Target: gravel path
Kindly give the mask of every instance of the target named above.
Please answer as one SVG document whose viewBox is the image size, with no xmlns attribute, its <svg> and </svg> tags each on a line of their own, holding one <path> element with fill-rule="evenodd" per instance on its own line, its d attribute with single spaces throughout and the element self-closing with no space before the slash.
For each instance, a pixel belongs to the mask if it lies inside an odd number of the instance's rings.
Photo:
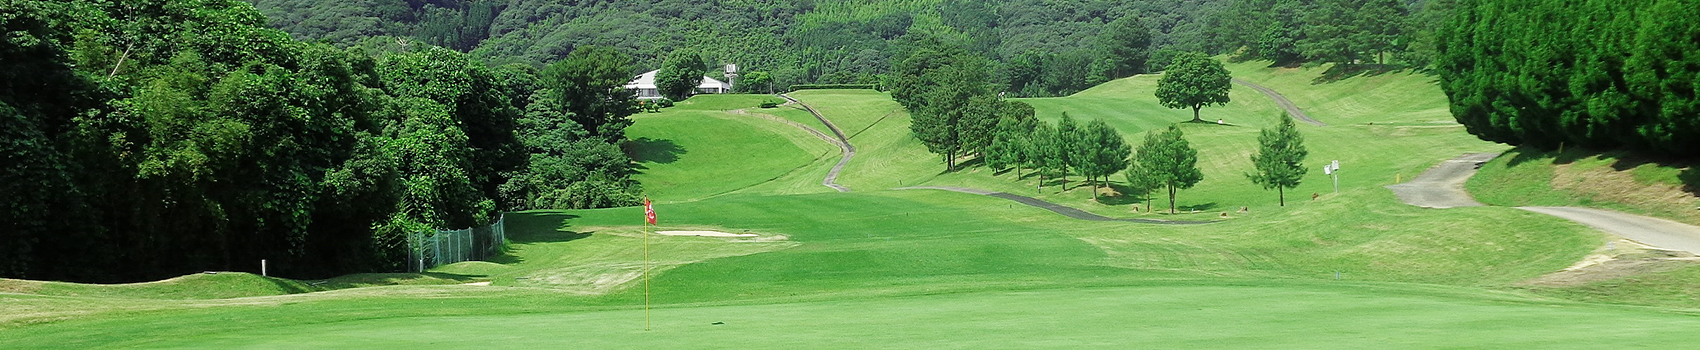
<svg viewBox="0 0 1700 350">
<path fill-rule="evenodd" d="M 849 143 L 842 130 L 818 112 L 811 107 L 785 94 L 779 96 L 791 102 L 801 106 L 829 128 L 838 140 L 837 145 L 841 148 L 842 154 L 840 161 L 832 168 L 822 182 L 823 185 L 834 189 L 840 192 L 850 192 L 850 189 L 835 182 L 840 173 L 847 163 L 856 153 L 855 147 Z"/>
<path fill-rule="evenodd" d="M 1258 91 L 1269 97 L 1279 106 L 1295 119 L 1307 123 L 1317 126 L 1325 126 L 1327 125 L 1310 117 L 1296 106 L 1294 103 L 1276 91 L 1260 85 L 1236 78 L 1231 82 L 1246 86 Z"/>
<path fill-rule="evenodd" d="M 1026 205 L 1045 209 L 1070 218 L 1091 221 L 1114 221 L 1172 225 L 1210 224 L 1215 221 L 1176 221 L 1151 219 L 1113 218 L 1091 213 L 1078 209 L 1044 201 L 1035 198 L 1007 193 L 960 187 L 938 186 L 899 187 L 895 190 L 920 190 L 924 189 L 949 191 L 989 196 L 1011 200 Z"/>
<path fill-rule="evenodd" d="M 1516 207 L 1518 209 L 1555 216 L 1595 228 L 1610 234 L 1660 249 L 1677 250 L 1700 254 L 1700 227 L 1668 220 L 1599 209 L 1576 207 Z M 1462 188 L 1462 183 L 1476 173 L 1478 164 L 1494 157 L 1492 153 L 1464 154 L 1435 166 L 1409 182 L 1387 187 L 1407 204 L 1431 208 L 1446 208 L 1466 206 L 1483 206 L 1469 197 Z"/>
</svg>

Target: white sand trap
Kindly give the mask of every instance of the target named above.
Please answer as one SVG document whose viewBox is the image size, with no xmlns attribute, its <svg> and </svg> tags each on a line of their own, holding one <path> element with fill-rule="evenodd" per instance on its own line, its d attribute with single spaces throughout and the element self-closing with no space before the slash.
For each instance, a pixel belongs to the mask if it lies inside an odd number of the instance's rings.
<svg viewBox="0 0 1700 350">
<path fill-rule="evenodd" d="M 713 237 L 760 237 L 756 234 L 738 234 L 715 231 L 657 231 L 656 234 L 675 236 L 690 236 Z"/>
<path fill-rule="evenodd" d="M 476 286 L 490 286 L 492 282 L 486 281 L 484 282 L 479 282 L 465 283 L 461 285 Z"/>
</svg>

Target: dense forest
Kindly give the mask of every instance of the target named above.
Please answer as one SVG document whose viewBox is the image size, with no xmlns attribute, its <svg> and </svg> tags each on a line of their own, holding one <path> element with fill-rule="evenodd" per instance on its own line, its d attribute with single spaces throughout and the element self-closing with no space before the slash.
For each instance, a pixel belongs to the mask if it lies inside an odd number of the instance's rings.
<svg viewBox="0 0 1700 350">
<path fill-rule="evenodd" d="M 348 1 L 306 0 L 250 0 L 273 20 L 272 25 L 304 40 L 324 40 L 340 47 L 359 45 L 379 47 L 404 38 L 455 48 L 490 62 L 550 62 L 583 45 L 614 47 L 633 56 L 642 69 L 658 69 L 668 54 L 683 49 L 699 51 L 712 66 L 730 63 L 771 76 L 778 87 L 809 83 L 883 83 L 889 70 L 919 35 L 947 40 L 995 63 L 1011 62 L 1033 70 L 1058 71 L 1049 77 L 1001 74 L 993 78 L 1017 94 L 1029 85 L 1028 95 L 1055 95 L 1071 93 L 1108 80 L 1114 68 L 1101 63 L 1108 53 L 1099 48 L 1101 27 L 1117 19 L 1130 16 L 1154 49 L 1203 51 L 1211 49 L 1200 19 L 1228 1 L 1147 0 L 1135 1 L 1083 0 L 1049 1 L 910 0 L 894 1 L 793 1 L 778 0 L 663 1 L 613 0 L 606 1 L 376 0 Z"/>
<path fill-rule="evenodd" d="M 257 270 L 259 259 L 268 259 L 275 274 L 303 278 L 399 269 L 406 254 L 405 233 L 435 228 L 461 228 L 487 224 L 507 209 L 600 207 L 636 204 L 642 189 L 630 179 L 632 163 L 617 146 L 635 108 L 622 88 L 633 59 L 613 48 L 581 47 L 540 70 L 530 65 L 491 66 L 464 53 L 428 45 L 403 44 L 382 55 L 297 40 L 266 26 L 266 18 L 247 3 L 234 0 L 56 1 L 0 0 L 0 27 L 6 35 L 0 45 L 0 153 L 8 165 L 0 174 L 0 243 L 0 276 L 79 281 L 126 281 L 156 279 L 205 270 Z"/>
</svg>

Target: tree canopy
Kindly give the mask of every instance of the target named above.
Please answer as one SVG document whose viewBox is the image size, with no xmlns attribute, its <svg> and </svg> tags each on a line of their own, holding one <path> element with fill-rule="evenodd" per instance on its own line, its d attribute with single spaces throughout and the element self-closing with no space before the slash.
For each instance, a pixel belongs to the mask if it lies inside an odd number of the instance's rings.
<svg viewBox="0 0 1700 350">
<path fill-rule="evenodd" d="M 1439 83 L 1451 102 L 1452 115 L 1471 133 L 1485 140 L 1548 150 L 1568 146 L 1601 149 L 1622 148 L 1658 157 L 1695 157 L 1700 151 L 1700 89 L 1700 41 L 1678 39 L 1700 37 L 1700 9 L 1692 1 L 1664 0 L 1628 3 L 1531 0 L 1487 0 L 1459 2 L 1456 15 L 1437 38 Z M 1551 18 L 1574 19 L 1554 22 Z"/>
<path fill-rule="evenodd" d="M 1223 67 L 1222 63 L 1199 53 L 1182 53 L 1175 56 L 1163 75 L 1159 80 L 1155 95 L 1163 106 L 1176 109 L 1189 108 L 1194 112 L 1194 122 L 1202 122 L 1199 111 L 1202 107 L 1213 105 L 1224 105 L 1230 102 L 1229 93 L 1232 87 L 1230 73 Z"/>
<path fill-rule="evenodd" d="M 704 79 L 703 75 L 708 69 L 708 65 L 697 51 L 688 49 L 681 49 L 674 52 L 668 56 L 655 76 L 655 83 L 662 96 L 674 100 L 683 100 L 691 96 Z"/>
<path fill-rule="evenodd" d="M 1251 156 L 1255 171 L 1246 175 L 1249 180 L 1267 189 L 1278 189 L 1279 204 L 1284 206 L 1284 190 L 1297 187 L 1308 170 L 1302 163 L 1309 151 L 1303 146 L 1303 137 L 1298 132 L 1292 117 L 1283 113 L 1276 128 L 1262 130 L 1258 138 L 1259 144 L 1259 152 Z"/>
<path fill-rule="evenodd" d="M 1129 172 L 1136 172 L 1136 175 L 1129 175 L 1130 181 L 1137 184 L 1156 184 L 1158 188 L 1166 189 L 1170 204 L 1171 213 L 1176 213 L 1176 196 L 1178 190 L 1189 188 L 1203 180 L 1203 175 L 1197 166 L 1197 151 L 1185 140 L 1182 130 L 1177 126 L 1172 125 L 1165 130 L 1149 132 L 1144 141 L 1137 149 L 1133 165 L 1129 167 Z"/>
<path fill-rule="evenodd" d="M 297 41 L 264 26 L 267 19 L 245 2 L 230 0 L 98 2 L 0 0 L 0 26 L 7 34 L 0 47 L 0 154 L 11 161 L 0 177 L 4 247 L 0 249 L 0 276 L 92 282 L 151 280 L 205 270 L 254 271 L 257 259 L 271 260 L 273 275 L 310 279 L 347 273 L 400 270 L 407 254 L 405 235 L 433 228 L 460 228 L 489 224 L 503 211 L 548 207 L 629 205 L 640 189 L 629 177 L 629 162 L 614 144 L 627 122 L 579 123 L 572 118 L 628 108 L 617 99 L 631 96 L 617 88 L 630 77 L 627 64 L 588 65 L 584 75 L 561 75 L 546 85 L 528 65 L 491 66 L 464 53 L 416 42 L 396 42 L 380 54 Z M 514 179 L 544 179 L 548 186 L 569 188 L 577 196 L 613 200 L 540 201 Z M 603 97 L 579 102 L 585 94 L 559 92 L 579 86 Z"/>
</svg>

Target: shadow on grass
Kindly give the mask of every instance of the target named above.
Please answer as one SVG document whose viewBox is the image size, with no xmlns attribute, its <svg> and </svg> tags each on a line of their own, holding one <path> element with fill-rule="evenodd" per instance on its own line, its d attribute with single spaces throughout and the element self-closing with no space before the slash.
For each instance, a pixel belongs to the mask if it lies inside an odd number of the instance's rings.
<svg viewBox="0 0 1700 350">
<path fill-rule="evenodd" d="M 1690 166 L 1690 167 L 1682 171 L 1678 175 L 1678 179 L 1683 185 L 1683 189 L 1684 191 L 1696 196 L 1700 196 L 1700 167 L 1696 167 Z"/>
<path fill-rule="evenodd" d="M 1363 77 L 1375 76 L 1407 70 L 1405 66 L 1382 64 L 1335 64 L 1325 71 L 1311 82 L 1313 85 L 1317 85 L 1335 82 L 1354 77 L 1365 76 Z"/>
<path fill-rule="evenodd" d="M 1208 203 L 1180 206 L 1178 208 L 1179 210 L 1184 212 L 1197 211 L 1203 212 L 1204 211 L 1210 211 L 1221 206 L 1215 202 L 1210 202 Z"/>
<path fill-rule="evenodd" d="M 488 275 L 478 274 L 463 274 L 436 272 L 422 272 L 420 273 L 368 273 L 345 275 L 318 282 L 313 285 L 320 290 L 329 290 L 378 286 L 401 285 L 430 285 L 459 284 L 473 282 L 488 278 Z M 302 292 L 309 292 L 317 290 L 305 290 Z"/>
<path fill-rule="evenodd" d="M 669 164 L 677 161 L 680 155 L 687 153 L 685 149 L 678 145 L 674 141 L 665 139 L 656 139 L 645 137 L 641 137 L 623 143 L 625 153 L 636 163 L 646 163 Z"/>
<path fill-rule="evenodd" d="M 513 264 L 523 262 L 521 258 L 510 253 L 514 245 L 557 242 L 565 242 L 591 237 L 591 232 L 576 232 L 568 230 L 570 220 L 578 218 L 580 216 L 565 213 L 548 211 L 534 211 L 516 215 L 510 215 L 506 220 L 505 233 L 508 244 L 503 247 L 502 252 L 484 260 L 500 264 Z"/>
<path fill-rule="evenodd" d="M 1677 172 L 1676 179 L 1680 184 L 1683 191 L 1695 196 L 1700 196 L 1700 167 L 1695 167 L 1695 161 L 1672 158 L 1651 157 L 1629 153 L 1625 151 L 1601 151 L 1578 148 L 1568 148 L 1561 151 L 1553 151 L 1541 150 L 1526 146 L 1520 146 L 1508 152 L 1516 153 L 1506 162 L 1512 167 L 1531 161 L 1547 161 L 1556 165 L 1571 164 L 1579 160 L 1597 157 L 1611 162 L 1609 166 L 1616 171 L 1623 172 L 1649 165 Z"/>
<path fill-rule="evenodd" d="M 984 161 L 982 157 L 977 157 L 975 158 L 962 161 L 956 163 L 954 168 L 949 168 L 938 173 L 937 175 L 942 175 L 959 172 L 970 168 L 984 164 Z"/>
</svg>

